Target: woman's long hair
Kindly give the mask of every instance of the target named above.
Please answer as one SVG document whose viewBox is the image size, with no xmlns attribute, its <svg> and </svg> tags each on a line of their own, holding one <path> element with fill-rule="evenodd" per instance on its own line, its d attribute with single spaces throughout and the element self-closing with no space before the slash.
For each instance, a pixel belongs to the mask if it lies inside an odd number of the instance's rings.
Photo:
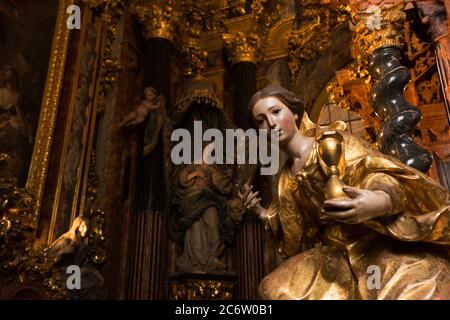
<svg viewBox="0 0 450 320">
<path fill-rule="evenodd" d="M 278 85 L 271 84 L 258 91 L 254 94 L 250 100 L 248 107 L 249 109 L 249 113 L 253 121 L 252 111 L 257 102 L 262 99 L 269 97 L 275 97 L 288 107 L 294 114 L 298 114 L 300 119 L 303 116 L 304 108 L 303 104 L 299 97 L 294 93 Z"/>
</svg>

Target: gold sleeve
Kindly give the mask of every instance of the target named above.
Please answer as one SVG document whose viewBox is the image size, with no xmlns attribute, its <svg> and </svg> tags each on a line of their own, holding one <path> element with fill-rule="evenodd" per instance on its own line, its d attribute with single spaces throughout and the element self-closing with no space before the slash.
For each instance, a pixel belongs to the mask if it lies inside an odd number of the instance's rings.
<svg viewBox="0 0 450 320">
<path fill-rule="evenodd" d="M 270 231 L 274 236 L 278 238 L 279 236 L 280 230 L 279 211 L 280 211 L 278 198 L 271 203 L 271 204 L 267 211 L 267 219 L 265 225 L 265 229 L 266 231 Z"/>
<path fill-rule="evenodd" d="M 299 209 L 288 181 L 289 178 L 285 173 L 280 176 L 278 191 L 278 198 L 274 201 L 273 201 L 268 210 L 268 217 L 266 221 L 266 230 L 270 230 L 278 241 L 278 251 L 282 256 L 289 257 L 300 252 L 302 240 L 304 236 L 305 225 L 304 221 L 304 217 L 301 210 Z"/>
<path fill-rule="evenodd" d="M 378 232 L 403 241 L 417 241 L 432 242 L 442 244 L 450 244 L 450 196 L 447 190 L 421 172 L 404 164 L 392 157 L 382 154 L 377 150 L 370 148 L 364 143 L 353 137 L 346 136 L 346 171 L 349 175 L 347 183 L 362 188 L 374 190 L 382 190 L 390 195 L 394 207 L 390 214 L 364 222 L 367 225 Z"/>
<path fill-rule="evenodd" d="M 386 192 L 390 197 L 393 207 L 391 211 L 388 216 L 396 214 L 402 212 L 405 208 L 406 203 L 407 201 L 405 193 L 403 189 L 397 179 L 390 175 L 385 173 L 375 172 L 377 173 L 372 173 L 366 176 L 361 183 L 360 188 L 364 189 L 373 190 L 380 190 Z"/>
</svg>

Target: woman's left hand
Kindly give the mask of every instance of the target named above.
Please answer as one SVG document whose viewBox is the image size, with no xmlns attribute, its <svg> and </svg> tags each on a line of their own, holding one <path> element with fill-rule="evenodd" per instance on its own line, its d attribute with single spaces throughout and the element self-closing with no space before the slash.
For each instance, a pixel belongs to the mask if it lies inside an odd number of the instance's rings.
<svg viewBox="0 0 450 320">
<path fill-rule="evenodd" d="M 342 222 L 351 224 L 360 223 L 373 218 L 387 214 L 392 210 L 393 205 L 390 197 L 386 192 L 379 190 L 373 190 L 361 189 L 345 185 L 343 189 L 350 198 L 344 198 L 325 200 L 322 212 L 328 216 Z"/>
</svg>

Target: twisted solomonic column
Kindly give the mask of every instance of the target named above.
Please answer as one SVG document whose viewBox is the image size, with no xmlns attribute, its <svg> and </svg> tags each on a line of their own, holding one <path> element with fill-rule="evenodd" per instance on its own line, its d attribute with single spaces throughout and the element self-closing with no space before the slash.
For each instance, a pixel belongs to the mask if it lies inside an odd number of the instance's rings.
<svg viewBox="0 0 450 320">
<path fill-rule="evenodd" d="M 361 60 L 367 57 L 369 74 L 375 79 L 371 95 L 371 101 L 373 110 L 383 121 L 381 129 L 377 136 L 377 143 L 381 152 L 395 157 L 404 163 L 423 172 L 427 171 L 432 163 L 432 156 L 428 151 L 414 142 L 413 134 L 416 126 L 422 117 L 420 110 L 406 101 L 403 95 L 403 90 L 411 78 L 409 69 L 401 65 L 402 47 L 403 40 L 402 25 L 406 17 L 403 11 L 404 3 L 400 0 L 384 1 L 375 0 L 371 1 L 354 1 L 353 20 L 355 24 L 353 32 L 353 42 L 357 47 L 357 51 Z"/>
</svg>

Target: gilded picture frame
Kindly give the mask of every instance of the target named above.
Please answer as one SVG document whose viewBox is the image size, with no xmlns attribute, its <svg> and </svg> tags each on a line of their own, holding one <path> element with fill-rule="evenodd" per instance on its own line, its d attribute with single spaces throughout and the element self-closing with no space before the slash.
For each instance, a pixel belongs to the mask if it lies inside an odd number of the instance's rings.
<svg viewBox="0 0 450 320">
<path fill-rule="evenodd" d="M 36 132 L 34 145 L 26 183 L 26 189 L 32 194 L 34 201 L 34 209 L 37 223 L 40 212 L 49 165 L 51 150 L 54 138 L 53 134 L 55 129 L 57 115 L 61 93 L 71 30 L 68 29 L 66 25 L 67 15 L 66 11 L 69 6 L 74 4 L 74 0 L 59 0 L 55 26 L 52 43 L 45 86 L 43 94 L 39 119 Z"/>
</svg>

